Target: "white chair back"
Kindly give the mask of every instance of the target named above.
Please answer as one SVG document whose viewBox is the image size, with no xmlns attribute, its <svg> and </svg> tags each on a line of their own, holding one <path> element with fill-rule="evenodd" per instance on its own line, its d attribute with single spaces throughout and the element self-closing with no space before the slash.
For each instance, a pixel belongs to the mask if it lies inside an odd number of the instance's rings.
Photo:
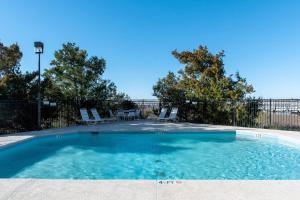
<svg viewBox="0 0 300 200">
<path fill-rule="evenodd" d="M 159 116 L 159 119 L 164 119 L 166 115 L 167 111 L 167 109 L 166 108 L 162 108 Z"/>
<path fill-rule="evenodd" d="M 125 115 L 124 111 L 122 110 L 118 110 L 117 112 L 117 116 L 120 117 L 124 117 Z"/>
<path fill-rule="evenodd" d="M 135 117 L 136 116 L 135 111 L 129 111 L 128 115 L 126 116 L 129 117 Z"/>
<path fill-rule="evenodd" d="M 98 121 L 102 121 L 101 117 L 95 108 L 94 108 L 92 109 L 91 110 L 92 114 L 94 118 L 94 120 Z"/>
<path fill-rule="evenodd" d="M 109 110 L 109 112 L 110 118 L 114 117 L 112 110 Z"/>
<path fill-rule="evenodd" d="M 176 120 L 178 111 L 178 108 L 172 108 L 170 115 L 169 114 L 169 119 L 174 120 Z"/>
<path fill-rule="evenodd" d="M 82 108 L 81 107 L 80 112 L 81 116 L 83 121 L 90 121 L 90 120 L 87 110 L 88 109 Z"/>
<path fill-rule="evenodd" d="M 140 118 L 141 112 L 140 110 L 136 110 L 135 112 L 135 116 L 136 118 Z"/>
</svg>

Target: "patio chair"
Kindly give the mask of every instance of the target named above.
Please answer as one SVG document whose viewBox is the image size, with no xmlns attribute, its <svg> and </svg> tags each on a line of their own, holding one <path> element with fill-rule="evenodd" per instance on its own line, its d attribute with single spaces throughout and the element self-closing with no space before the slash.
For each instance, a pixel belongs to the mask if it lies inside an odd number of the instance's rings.
<svg viewBox="0 0 300 200">
<path fill-rule="evenodd" d="M 136 110 L 135 113 L 135 117 L 136 119 L 140 119 L 141 115 L 141 111 L 140 110 Z"/>
<path fill-rule="evenodd" d="M 111 118 L 115 117 L 112 111 L 113 110 L 109 110 L 109 114 L 110 118 Z"/>
<path fill-rule="evenodd" d="M 92 108 L 91 111 L 94 118 L 95 122 L 103 122 L 103 120 L 97 111 L 96 108 Z"/>
<path fill-rule="evenodd" d="M 126 118 L 126 115 L 123 110 L 118 110 L 117 113 L 117 119 L 121 120 Z"/>
<path fill-rule="evenodd" d="M 106 119 L 109 121 L 116 121 L 117 119 L 117 117 L 113 114 L 112 110 L 109 110 L 109 118 Z"/>
<path fill-rule="evenodd" d="M 136 116 L 136 114 L 135 110 L 129 110 L 129 112 L 126 118 L 129 120 L 132 119 L 130 120 L 134 120 Z"/>
<path fill-rule="evenodd" d="M 79 120 L 76 120 L 76 122 L 81 123 L 86 123 L 86 124 L 98 122 L 96 120 L 90 119 L 89 115 L 88 114 L 87 109 L 83 108 L 81 108 L 80 110 L 81 118 L 83 119 Z"/>
<path fill-rule="evenodd" d="M 160 120 L 164 120 L 167 112 L 167 109 L 166 108 L 162 108 L 158 118 L 156 119 Z"/>
<path fill-rule="evenodd" d="M 172 108 L 171 112 L 168 119 L 170 121 L 176 121 L 177 119 L 178 108 Z"/>
<path fill-rule="evenodd" d="M 172 108 L 171 112 L 169 116 L 170 117 L 163 118 L 165 119 L 161 119 L 161 120 L 168 121 L 176 121 L 177 119 L 178 108 Z"/>
</svg>

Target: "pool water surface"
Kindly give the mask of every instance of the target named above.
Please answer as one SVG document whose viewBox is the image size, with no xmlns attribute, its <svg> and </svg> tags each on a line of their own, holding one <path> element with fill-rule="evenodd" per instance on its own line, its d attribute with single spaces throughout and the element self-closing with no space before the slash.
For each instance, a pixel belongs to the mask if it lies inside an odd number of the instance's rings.
<svg viewBox="0 0 300 200">
<path fill-rule="evenodd" d="M 248 180 L 263 180 L 300 179 L 300 150 L 294 147 L 283 145 L 274 140 L 261 138 L 257 139 L 239 135 L 234 132 L 202 133 L 181 132 L 177 133 L 152 133 L 138 132 L 126 133 L 116 132 L 108 133 L 79 133 L 41 137 L 9 147 L 0 150 L 0 178 L 29 178 L 52 179 L 157 179 L 161 180 L 174 179 L 217 179 Z"/>
</svg>

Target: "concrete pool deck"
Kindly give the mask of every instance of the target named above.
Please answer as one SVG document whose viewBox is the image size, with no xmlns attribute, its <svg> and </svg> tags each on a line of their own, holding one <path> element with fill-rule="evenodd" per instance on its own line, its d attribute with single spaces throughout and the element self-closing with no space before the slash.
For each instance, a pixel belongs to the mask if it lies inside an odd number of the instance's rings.
<svg viewBox="0 0 300 200">
<path fill-rule="evenodd" d="M 17 200 L 54 199 L 58 200 L 63 199 L 90 199 L 113 200 L 174 200 L 184 199 L 189 200 L 209 199 L 210 200 L 244 200 L 248 199 L 252 200 L 281 200 L 298 199 L 300 195 L 300 181 L 296 180 L 277 181 L 271 180 L 258 181 L 236 180 L 182 180 L 178 181 L 156 180 L 58 180 L 54 179 L 50 180 L 42 179 L 0 179 L 0 200 L 6 200 L 10 199 Z M 105 131 L 146 131 L 163 132 L 190 131 L 194 132 L 209 131 L 235 131 L 249 133 L 259 138 L 270 135 L 300 144 L 300 132 L 258 129 L 235 127 L 185 123 L 164 123 L 140 120 L 140 121 L 117 122 L 86 126 L 76 126 L 59 129 L 51 129 L 34 132 L 29 132 L 0 136 L 0 148 L 2 148 L 31 138 L 48 135 L 53 135 L 78 132 Z"/>
<path fill-rule="evenodd" d="M 160 183 L 160 181 L 134 180 L 75 180 L 50 180 L 28 179 L 5 179 L 0 181 L 0 200 L 7 200 L 73 200 L 77 199 L 84 200 L 157 200 L 245 200 L 294 200 L 299 199 L 300 181 L 218 181 L 220 180 L 210 181 L 205 180 L 199 181 L 187 181 L 183 180 L 176 183 Z"/>
</svg>

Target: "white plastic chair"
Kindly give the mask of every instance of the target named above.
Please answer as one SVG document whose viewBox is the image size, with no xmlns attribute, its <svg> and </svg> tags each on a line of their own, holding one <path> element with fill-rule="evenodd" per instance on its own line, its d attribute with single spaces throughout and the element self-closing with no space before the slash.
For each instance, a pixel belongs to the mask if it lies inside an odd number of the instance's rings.
<svg viewBox="0 0 300 200">
<path fill-rule="evenodd" d="M 140 118 L 141 112 L 140 110 L 136 110 L 135 113 L 135 118 L 138 119 Z"/>
<path fill-rule="evenodd" d="M 171 112 L 168 118 L 167 119 L 167 120 L 172 121 L 176 121 L 177 119 L 178 108 L 172 108 Z"/>
<path fill-rule="evenodd" d="M 83 108 L 81 108 L 80 111 L 81 116 L 82 120 L 77 120 L 78 122 L 83 123 L 94 123 L 98 121 L 91 119 L 90 118 L 88 114 L 87 109 Z"/>
<path fill-rule="evenodd" d="M 158 120 L 165 120 L 166 112 L 167 114 L 167 109 L 166 108 L 162 108 L 158 118 Z"/>
<path fill-rule="evenodd" d="M 136 116 L 135 110 L 129 110 L 128 115 L 125 117 L 129 120 L 134 120 Z"/>
<path fill-rule="evenodd" d="M 117 118 L 120 120 L 125 119 L 126 115 L 123 110 L 118 110 L 117 113 Z"/>
<path fill-rule="evenodd" d="M 92 114 L 94 118 L 94 121 L 97 122 L 102 122 L 103 120 L 95 108 L 94 108 L 92 109 L 91 110 Z"/>
<path fill-rule="evenodd" d="M 110 118 L 114 118 L 114 114 L 113 114 L 112 110 L 109 110 L 109 112 Z"/>
<path fill-rule="evenodd" d="M 104 120 L 111 121 L 116 121 L 117 119 L 115 115 L 113 114 L 112 110 L 109 110 L 109 118 L 105 118 Z"/>
</svg>

